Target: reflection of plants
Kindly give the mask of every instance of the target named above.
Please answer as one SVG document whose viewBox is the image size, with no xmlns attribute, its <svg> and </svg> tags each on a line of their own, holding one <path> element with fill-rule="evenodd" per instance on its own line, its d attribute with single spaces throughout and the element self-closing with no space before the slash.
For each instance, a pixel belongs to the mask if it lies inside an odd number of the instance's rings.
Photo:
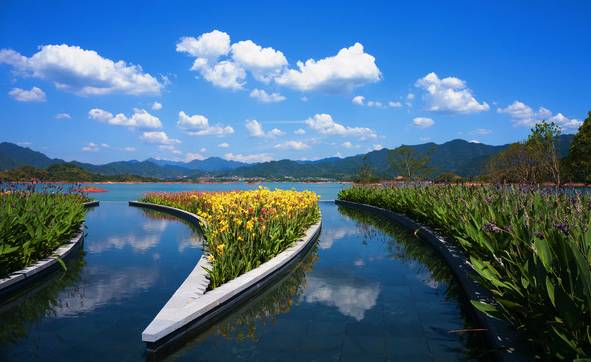
<svg viewBox="0 0 591 362">
<path fill-rule="evenodd" d="M 258 341 L 257 330 L 257 326 L 271 324 L 275 322 L 278 315 L 288 313 L 292 307 L 300 302 L 307 284 L 306 278 L 308 273 L 312 270 L 314 264 L 318 258 L 316 244 L 306 254 L 296 267 L 280 280 L 275 283 L 262 293 L 230 315 L 219 322 L 207 332 L 202 334 L 195 342 L 199 342 L 211 334 L 219 335 L 229 340 L 233 340 L 238 342 L 247 340 Z"/>
<path fill-rule="evenodd" d="M 400 226 L 382 217 L 355 209 L 346 207 L 339 206 L 339 212 L 347 216 L 357 223 L 358 229 L 362 231 L 366 239 L 375 239 L 377 234 L 382 233 L 392 237 L 388 239 L 387 250 L 390 258 L 399 260 L 403 262 L 413 262 L 417 261 L 422 268 L 429 273 L 432 280 L 447 285 L 446 297 L 452 299 L 457 299 L 459 295 L 459 286 L 453 281 L 453 276 L 448 266 L 445 262 L 437 253 L 434 249 L 422 242 L 419 238 Z"/>
<path fill-rule="evenodd" d="M 55 314 L 54 308 L 59 307 L 60 299 L 60 294 L 69 287 L 73 285 L 79 280 L 81 271 L 85 264 L 83 255 L 77 255 L 66 261 L 67 271 L 61 270 L 55 272 L 33 284 L 32 286 L 20 292 L 4 302 L 0 307 L 0 319 L 2 327 L 0 329 L 0 344 L 11 343 L 15 343 L 20 339 L 26 337 L 30 326 L 45 316 Z"/>
<path fill-rule="evenodd" d="M 156 221 L 167 221 L 180 222 L 187 225 L 191 228 L 193 232 L 202 233 L 196 224 L 195 226 L 193 223 L 174 215 L 150 209 L 144 208 L 140 208 L 145 217 L 151 220 Z"/>
<path fill-rule="evenodd" d="M 338 206 L 339 212 L 355 222 L 366 240 L 375 239 L 378 235 L 383 234 L 389 236 L 386 247 L 390 258 L 409 263 L 418 262 L 419 272 L 426 271 L 429 275 L 430 279 L 445 286 L 445 299 L 454 301 L 460 305 L 465 316 L 469 310 L 466 305 L 460 286 L 455 280 L 447 264 L 436 251 L 417 236 L 401 226 L 382 216 L 343 206 Z M 486 360 L 492 357 L 491 351 L 486 349 L 485 345 L 484 336 L 479 333 L 469 333 L 477 327 L 477 323 L 470 318 L 464 318 L 464 326 L 462 330 L 468 333 L 459 335 L 465 339 L 469 355 L 480 360 Z"/>
</svg>

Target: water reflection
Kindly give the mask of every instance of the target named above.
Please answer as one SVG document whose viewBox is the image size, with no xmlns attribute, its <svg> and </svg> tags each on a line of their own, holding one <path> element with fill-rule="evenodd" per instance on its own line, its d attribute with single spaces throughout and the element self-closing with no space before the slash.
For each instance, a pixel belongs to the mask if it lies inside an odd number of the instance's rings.
<svg viewBox="0 0 591 362">
<path fill-rule="evenodd" d="M 323 228 L 313 255 L 290 275 L 258 297 L 252 300 L 169 356 L 169 360 L 374 360 L 486 359 L 486 351 L 480 339 L 453 331 L 472 328 L 471 321 L 465 318 L 454 281 L 447 266 L 430 247 L 408 232 L 377 216 L 345 208 L 338 208 L 333 204 L 322 203 Z"/>
<path fill-rule="evenodd" d="M 154 268 L 149 269 L 137 267 L 132 267 L 122 268 L 120 273 L 114 274 L 109 270 L 105 268 L 95 267 L 87 267 L 84 271 L 83 276 L 75 286 L 67 287 L 60 293 L 56 299 L 56 303 L 53 309 L 53 316 L 58 317 L 71 317 L 85 313 L 91 312 L 100 307 L 105 305 L 121 303 L 140 291 L 151 288 L 158 278 L 158 270 Z"/>
<path fill-rule="evenodd" d="M 59 314 L 62 304 L 63 290 L 76 284 L 80 277 L 81 271 L 85 264 L 82 252 L 70 258 L 66 264 L 68 269 L 67 272 L 62 270 L 56 272 L 44 279 L 37 282 L 21 292 L 14 295 L 0 306 L 0 320 L 2 323 L 0 330 L 0 344 L 14 343 L 21 339 L 26 337 L 29 327 L 42 317 L 47 315 L 51 316 Z"/>
<path fill-rule="evenodd" d="M 12 302 L 0 304 L 0 361 L 43 360 L 95 361 L 114 360 L 144 360 L 145 347 L 140 338 L 141 332 L 194 267 L 201 254 L 201 240 L 197 229 L 174 218 L 157 212 L 145 212 L 141 209 L 128 207 L 127 203 L 107 202 L 87 214 L 88 234 L 84 242 L 84 250 L 78 258 L 72 260 L 67 272 L 52 274 L 41 283 L 13 298 Z"/>
<path fill-rule="evenodd" d="M 336 278 L 317 276 L 312 276 L 308 278 L 308 285 L 303 299 L 308 303 L 320 303 L 330 307 L 336 307 L 341 314 L 351 317 L 358 321 L 364 320 L 365 312 L 373 308 L 381 291 L 381 287 L 379 283 L 361 279 L 350 279 Z"/>
<path fill-rule="evenodd" d="M 307 276 L 318 258 L 317 247 L 312 247 L 295 267 L 288 274 L 265 290 L 247 303 L 239 307 L 233 312 L 219 321 L 208 329 L 192 338 L 185 338 L 185 344 L 168 358 L 175 359 L 181 357 L 195 349 L 206 340 L 220 338 L 227 342 L 242 343 L 256 343 L 260 339 L 261 331 L 275 324 L 279 316 L 289 313 L 292 307 L 299 304 L 308 284 Z M 160 354 L 156 359 L 163 358 Z"/>
<path fill-rule="evenodd" d="M 360 234 L 364 240 L 379 240 L 386 245 L 386 254 L 388 258 L 402 262 L 414 272 L 414 277 L 425 285 L 433 289 L 444 287 L 446 297 L 455 299 L 459 298 L 460 292 L 459 286 L 454 282 L 452 273 L 445 262 L 434 249 L 406 229 L 386 219 L 370 213 L 346 207 L 339 206 L 339 212 L 348 217 L 356 223 Z"/>
</svg>

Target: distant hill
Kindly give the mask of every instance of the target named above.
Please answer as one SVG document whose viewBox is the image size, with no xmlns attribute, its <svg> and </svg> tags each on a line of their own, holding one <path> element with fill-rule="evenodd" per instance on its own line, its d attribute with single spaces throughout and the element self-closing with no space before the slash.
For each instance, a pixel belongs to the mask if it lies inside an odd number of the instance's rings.
<svg viewBox="0 0 591 362">
<path fill-rule="evenodd" d="M 164 160 L 159 160 L 152 158 L 145 160 L 161 166 L 176 166 L 184 168 L 206 172 L 215 172 L 232 170 L 248 164 L 242 162 L 226 160 L 218 157 L 210 157 L 203 160 L 193 160 L 189 162 L 185 162 Z"/>
<path fill-rule="evenodd" d="M 184 162 L 150 159 L 143 161 L 134 160 L 113 162 L 101 165 L 97 165 L 75 161 L 68 163 L 93 174 L 106 176 L 133 175 L 162 179 L 194 179 L 201 176 L 263 178 L 314 178 L 351 179 L 363 165 L 365 157 L 378 176 L 385 177 L 395 176 L 388 163 L 389 148 L 344 158 L 331 157 L 314 161 L 303 161 L 283 160 L 249 164 L 213 157 L 203 160 Z M 448 171 L 464 177 L 472 177 L 480 174 L 490 158 L 505 149 L 508 145 L 497 146 L 468 142 L 459 138 L 442 144 L 428 143 L 409 146 L 421 154 L 430 153 L 431 159 L 429 165 L 434 171 L 435 176 Z M 57 164 L 66 164 L 63 160 L 50 158 L 42 153 L 10 143 L 0 143 L 0 171 L 23 166 L 31 166 L 41 170 Z M 559 153 L 561 157 L 566 155 L 575 135 L 561 135 L 559 142 Z"/>
<path fill-rule="evenodd" d="M 50 166 L 46 169 L 38 168 L 30 166 L 20 166 L 0 173 L 0 180 L 17 181 L 29 181 L 34 178 L 41 181 L 56 182 L 80 182 L 121 181 L 154 181 L 157 179 L 132 175 L 127 175 L 107 176 L 92 173 L 70 163 L 57 163 Z"/>
<path fill-rule="evenodd" d="M 34 151 L 27 147 L 22 147 L 12 143 L 2 142 L 0 145 L 0 171 L 26 165 L 41 168 L 46 168 L 53 164 L 60 163 L 64 163 L 65 161 L 58 159 L 52 159 L 40 152 Z"/>
<path fill-rule="evenodd" d="M 139 161 L 133 160 L 131 161 L 123 161 L 113 162 L 101 165 L 95 165 L 87 163 L 82 163 L 73 161 L 72 164 L 93 173 L 109 176 L 127 174 L 164 179 L 168 178 L 173 179 L 187 177 L 193 177 L 200 176 L 202 172 L 181 167 L 169 165 L 165 165 L 161 166 L 149 161 Z"/>
</svg>

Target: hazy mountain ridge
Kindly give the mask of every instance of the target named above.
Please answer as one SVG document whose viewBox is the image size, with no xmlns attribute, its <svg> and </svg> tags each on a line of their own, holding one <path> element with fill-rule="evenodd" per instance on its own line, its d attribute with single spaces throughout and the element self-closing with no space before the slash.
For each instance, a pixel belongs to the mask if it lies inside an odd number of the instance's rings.
<svg viewBox="0 0 591 362">
<path fill-rule="evenodd" d="M 98 165 L 73 161 L 69 163 L 96 174 L 109 176 L 120 175 L 134 175 L 164 179 L 194 178 L 204 176 L 262 178 L 320 178 L 347 179 L 355 175 L 364 162 L 365 157 L 378 176 L 389 177 L 395 175 L 389 166 L 388 157 L 390 149 L 383 149 L 344 158 L 331 157 L 314 161 L 305 161 L 281 160 L 250 164 L 215 157 L 187 162 L 154 159 L 150 158 L 144 161 L 135 160 L 114 162 Z M 428 166 L 434 169 L 435 173 L 450 172 L 466 177 L 476 176 L 480 174 L 490 158 L 504 149 L 509 145 L 496 146 L 456 139 L 442 144 L 428 143 L 409 146 L 421 154 L 430 154 L 431 160 Z M 39 152 L 4 141 L 0 146 L 0 171 L 22 166 L 31 166 L 44 169 L 52 165 L 66 163 L 60 159 L 52 159 Z M 559 137 L 559 153 L 561 157 L 566 155 L 574 136 L 569 134 Z"/>
</svg>

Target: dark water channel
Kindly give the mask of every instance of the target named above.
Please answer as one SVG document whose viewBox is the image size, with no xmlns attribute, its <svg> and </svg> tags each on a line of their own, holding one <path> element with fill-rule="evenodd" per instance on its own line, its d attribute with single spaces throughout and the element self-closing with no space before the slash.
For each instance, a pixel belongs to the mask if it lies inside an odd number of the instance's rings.
<svg viewBox="0 0 591 362">
<path fill-rule="evenodd" d="M 487 358 L 486 350 L 476 332 L 461 332 L 472 327 L 462 310 L 457 286 L 444 262 L 427 246 L 414 236 L 379 217 L 322 202 L 323 228 L 318 243 L 287 276 L 200 335 L 190 340 L 165 359 L 188 361 L 226 361 L 237 360 L 274 361 L 317 360 L 352 361 L 395 360 L 406 361 L 473 360 Z M 57 361 L 134 361 L 147 359 L 141 336 L 141 332 L 191 270 L 201 254 L 201 237 L 197 230 L 176 218 L 157 212 L 128 207 L 124 202 L 102 202 L 100 207 L 90 211 L 87 217 L 88 234 L 82 252 L 68 263 L 68 271 L 55 273 L 0 306 L 0 361 L 52 360 Z"/>
</svg>

